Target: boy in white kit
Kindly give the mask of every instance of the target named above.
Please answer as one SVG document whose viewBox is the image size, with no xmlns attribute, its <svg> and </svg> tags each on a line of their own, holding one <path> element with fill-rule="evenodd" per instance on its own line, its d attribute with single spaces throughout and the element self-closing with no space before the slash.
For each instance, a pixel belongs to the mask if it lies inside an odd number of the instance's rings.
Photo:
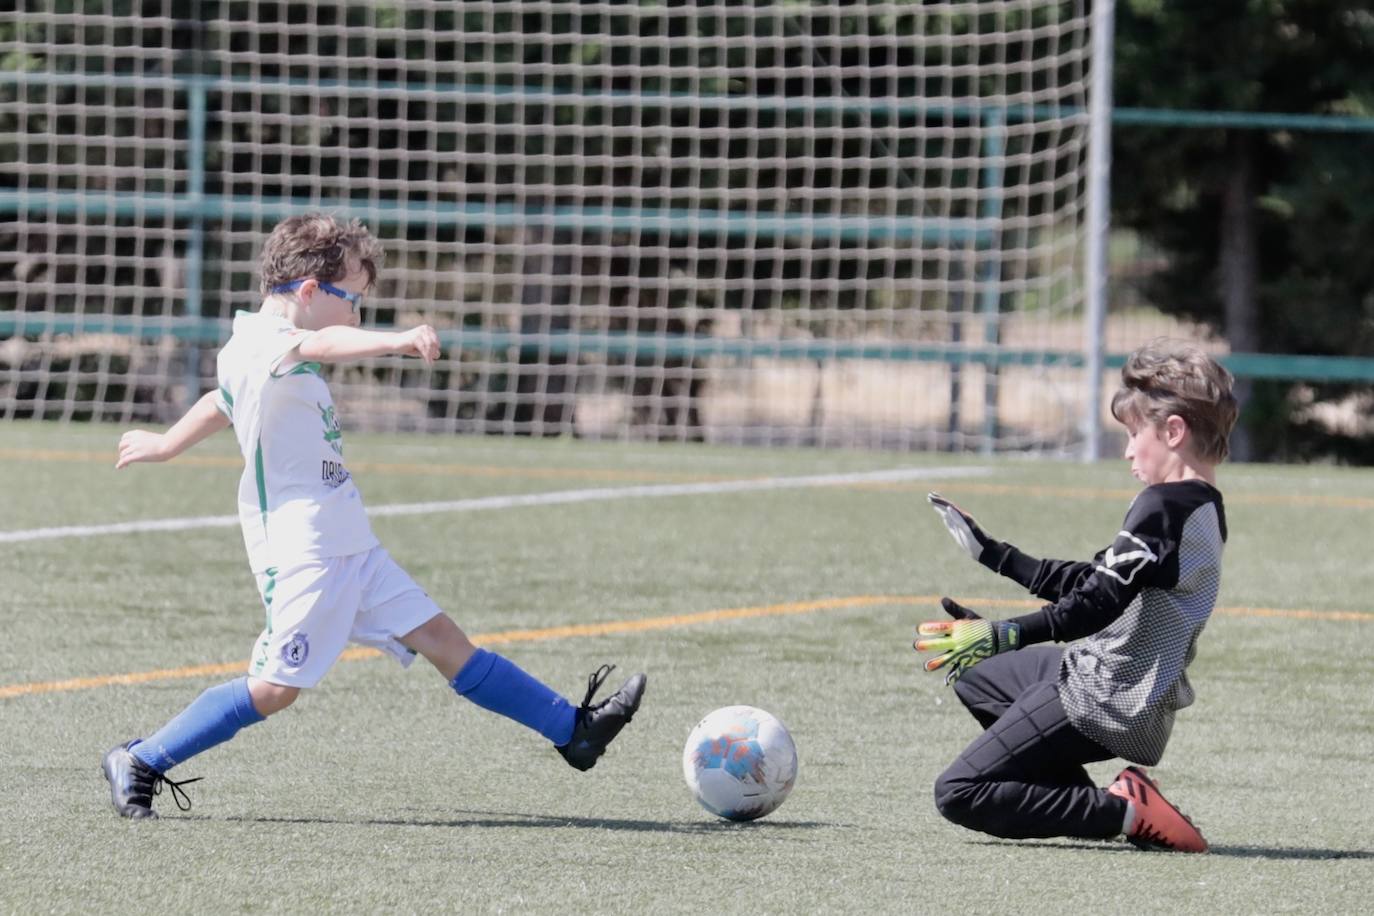
<svg viewBox="0 0 1374 916">
<path fill-rule="evenodd" d="M 102 765 L 116 811 L 128 818 L 156 818 L 151 799 L 167 783 L 180 807 L 190 808 L 180 784 L 166 777 L 167 770 L 292 704 L 302 689 L 316 686 L 349 641 L 375 646 L 407 666 L 417 654 L 425 657 L 461 696 L 538 731 L 577 769 L 589 770 L 638 708 L 647 678 L 637 673 L 609 698 L 592 706 L 593 696 L 612 668 L 604 666 L 590 677 L 585 701 L 578 708 L 500 655 L 477 648 L 378 544 L 344 460 L 341 431 L 321 364 L 399 353 L 432 362 L 439 354 L 438 337 L 429 325 L 394 333 L 359 329 L 358 305 L 374 282 L 384 252 L 363 226 L 312 213 L 286 219 L 271 232 L 261 256 L 262 307 L 257 313 L 237 312 L 231 339 L 218 355 L 218 390 L 205 395 L 163 435 L 136 429 L 121 437 L 117 466 L 169 460 L 207 436 L 232 424 L 246 464 L 237 495 L 243 537 L 266 611 L 266 625 L 252 652 L 248 675 L 211 688 L 149 738 L 129 741 L 108 751 Z"/>
</svg>

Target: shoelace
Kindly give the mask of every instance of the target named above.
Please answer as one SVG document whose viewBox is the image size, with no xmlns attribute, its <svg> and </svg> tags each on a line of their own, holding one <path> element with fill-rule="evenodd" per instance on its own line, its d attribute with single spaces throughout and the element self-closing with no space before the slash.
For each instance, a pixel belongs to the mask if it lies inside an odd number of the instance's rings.
<svg viewBox="0 0 1374 916">
<path fill-rule="evenodd" d="M 591 710 L 591 701 L 600 687 L 614 670 L 616 665 L 603 664 L 597 671 L 588 676 L 588 689 L 579 709 L 579 715 L 584 715 Z"/>
<path fill-rule="evenodd" d="M 179 810 L 187 813 L 191 808 L 191 801 L 182 787 L 201 780 L 205 777 L 198 777 L 180 781 L 174 781 L 161 774 L 155 774 L 153 778 L 152 795 L 161 795 L 162 784 L 165 784 L 171 788 L 171 794 Z"/>
</svg>

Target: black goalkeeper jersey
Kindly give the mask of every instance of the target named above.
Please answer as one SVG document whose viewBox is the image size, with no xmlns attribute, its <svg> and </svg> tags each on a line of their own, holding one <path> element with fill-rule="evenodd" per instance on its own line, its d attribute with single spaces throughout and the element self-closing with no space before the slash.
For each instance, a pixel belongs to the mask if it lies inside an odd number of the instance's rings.
<svg viewBox="0 0 1374 916">
<path fill-rule="evenodd" d="M 1090 563 L 1034 559 L 1010 545 L 995 545 L 998 554 L 989 565 L 1052 604 L 1021 618 L 1023 644 L 1050 640 L 1073 643 L 1065 650 L 1058 687 L 1065 712 L 1076 728 L 1118 756 L 1148 766 L 1160 761 L 1178 711 L 1195 700 L 1185 669 L 1195 656 L 1197 640 L 1215 604 L 1219 588 L 1222 551 L 1227 534 L 1222 496 L 1218 490 L 1199 479 L 1148 486 L 1136 496 L 1114 541 Z"/>
</svg>

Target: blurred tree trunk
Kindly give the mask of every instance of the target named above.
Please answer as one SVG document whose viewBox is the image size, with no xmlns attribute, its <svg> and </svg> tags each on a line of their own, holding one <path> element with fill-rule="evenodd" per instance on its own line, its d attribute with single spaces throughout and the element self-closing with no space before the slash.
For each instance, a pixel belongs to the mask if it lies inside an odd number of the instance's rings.
<svg viewBox="0 0 1374 916">
<path fill-rule="evenodd" d="M 1255 212 L 1251 145 L 1252 134 L 1233 131 L 1228 139 L 1226 155 L 1230 162 L 1221 195 L 1219 271 L 1225 335 L 1233 352 L 1252 353 L 1261 349 L 1259 304 L 1257 299 L 1258 281 L 1258 229 Z M 1244 423 L 1239 423 L 1231 439 L 1232 457 L 1245 462 L 1253 457 L 1249 434 Z M 1238 379 L 1235 393 L 1241 404 L 1249 403 L 1251 383 L 1249 379 Z"/>
<path fill-rule="evenodd" d="M 1165 256 L 1168 265 L 1144 280 L 1144 295 L 1164 312 L 1203 323 L 1229 343 L 1231 351 L 1362 357 L 1374 351 L 1374 260 L 1364 254 L 1374 228 L 1374 134 L 1278 129 L 1257 124 L 1249 128 L 1118 125 L 1113 133 L 1112 226 L 1136 231 Z M 1159 0 L 1118 0 L 1113 94 L 1117 106 L 1176 110 L 1367 116 L 1374 106 L 1374 23 L 1367 0 L 1215 0 L 1204 3 L 1164 3 Z M 1374 393 L 1370 382 L 1300 383 L 1286 378 L 1239 381 L 1242 415 L 1231 441 L 1234 456 L 1254 460 L 1306 460 L 1323 457 L 1374 462 L 1374 436 L 1330 426 L 1291 398 L 1296 389 L 1343 410 Z"/>
</svg>

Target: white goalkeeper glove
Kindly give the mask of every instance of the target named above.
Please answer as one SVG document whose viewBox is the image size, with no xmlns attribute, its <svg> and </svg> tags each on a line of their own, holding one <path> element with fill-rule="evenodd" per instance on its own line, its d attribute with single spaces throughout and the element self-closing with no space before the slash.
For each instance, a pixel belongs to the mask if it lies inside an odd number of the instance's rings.
<svg viewBox="0 0 1374 916">
<path fill-rule="evenodd" d="M 940 516 L 943 522 L 953 538 L 975 561 L 984 562 L 986 548 L 997 543 L 987 536 L 978 525 L 975 520 L 956 505 L 934 492 L 927 494 L 927 499 Z"/>
</svg>

